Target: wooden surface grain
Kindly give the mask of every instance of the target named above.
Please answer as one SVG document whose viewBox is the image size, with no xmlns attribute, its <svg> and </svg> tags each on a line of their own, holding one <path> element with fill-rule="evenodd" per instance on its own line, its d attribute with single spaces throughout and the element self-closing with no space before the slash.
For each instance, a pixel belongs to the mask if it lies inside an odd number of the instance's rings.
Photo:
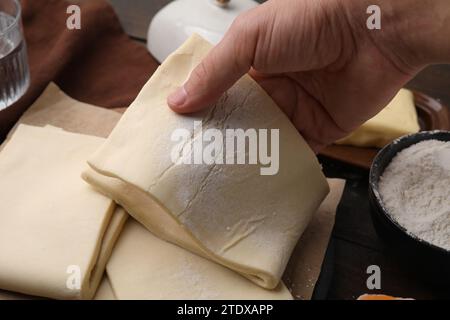
<svg viewBox="0 0 450 320">
<path fill-rule="evenodd" d="M 361 294 L 368 292 L 366 282 L 368 275 L 366 271 L 368 266 L 374 264 L 380 266 L 382 273 L 382 289 L 370 293 L 384 293 L 400 296 L 426 299 L 439 298 L 450 298 L 449 288 L 439 288 L 431 286 L 427 282 L 426 275 L 419 277 L 411 275 L 390 256 L 386 252 L 374 229 L 370 218 L 367 191 L 368 172 L 321 156 L 321 161 L 327 176 L 347 179 L 347 185 L 338 211 L 331 241 L 335 250 L 332 261 L 326 261 L 334 270 L 330 288 L 327 298 L 332 299 L 354 299 Z M 152 17 L 168 0 L 109 0 L 119 16 L 125 30 L 134 38 L 144 40 L 149 23 Z M 435 65 L 424 69 L 415 79 L 408 83 L 407 87 L 427 94 L 443 101 L 446 105 L 450 105 L 450 65 Z"/>
</svg>

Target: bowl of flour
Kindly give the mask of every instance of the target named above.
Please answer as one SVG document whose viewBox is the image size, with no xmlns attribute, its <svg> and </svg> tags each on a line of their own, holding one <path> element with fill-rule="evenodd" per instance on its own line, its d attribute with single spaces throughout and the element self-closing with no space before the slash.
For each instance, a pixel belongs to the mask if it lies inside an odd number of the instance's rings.
<svg viewBox="0 0 450 320">
<path fill-rule="evenodd" d="M 375 158 L 371 168 L 369 179 L 369 195 L 372 211 L 372 218 L 377 232 L 387 245 L 389 249 L 412 269 L 416 270 L 442 283 L 450 283 L 450 131 L 426 131 L 399 138 L 381 150 Z"/>
</svg>

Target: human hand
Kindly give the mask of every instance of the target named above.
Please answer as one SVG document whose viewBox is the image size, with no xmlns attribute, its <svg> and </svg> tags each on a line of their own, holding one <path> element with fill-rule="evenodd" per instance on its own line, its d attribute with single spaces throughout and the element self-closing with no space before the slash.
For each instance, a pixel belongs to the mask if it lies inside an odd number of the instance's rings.
<svg viewBox="0 0 450 320">
<path fill-rule="evenodd" d="M 420 8 L 424 1 L 402 0 L 395 1 L 385 0 L 378 1 L 383 13 L 382 30 L 369 30 L 366 26 L 366 8 L 371 4 L 364 0 L 271 0 L 238 17 L 222 40 L 194 70 L 185 85 L 168 98 L 168 104 L 175 112 L 186 113 L 198 111 L 211 105 L 247 71 L 266 91 L 286 114 L 315 151 L 343 137 L 380 111 L 392 98 L 402 86 L 429 62 L 450 58 L 449 50 L 433 50 L 434 43 L 427 39 L 428 34 L 443 26 L 446 35 L 449 31 L 450 10 L 442 12 L 446 0 L 436 0 L 433 5 L 426 1 L 428 7 Z M 412 21 L 430 29 L 419 30 L 413 35 L 409 34 Z M 445 22 L 440 25 L 436 21 L 435 11 L 439 11 Z M 412 6 L 419 12 L 412 11 Z M 424 15 L 423 10 L 430 11 Z M 416 50 L 425 46 L 424 50 Z"/>
</svg>

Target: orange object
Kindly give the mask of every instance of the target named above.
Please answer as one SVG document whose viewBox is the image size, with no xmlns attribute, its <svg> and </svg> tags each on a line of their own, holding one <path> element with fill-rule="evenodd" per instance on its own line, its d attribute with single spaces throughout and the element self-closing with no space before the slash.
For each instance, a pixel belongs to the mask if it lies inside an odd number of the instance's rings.
<svg viewBox="0 0 450 320">
<path fill-rule="evenodd" d="M 357 298 L 359 299 L 356 300 L 414 300 L 410 298 L 403 298 L 395 297 L 387 295 L 379 294 L 364 294 Z"/>
</svg>

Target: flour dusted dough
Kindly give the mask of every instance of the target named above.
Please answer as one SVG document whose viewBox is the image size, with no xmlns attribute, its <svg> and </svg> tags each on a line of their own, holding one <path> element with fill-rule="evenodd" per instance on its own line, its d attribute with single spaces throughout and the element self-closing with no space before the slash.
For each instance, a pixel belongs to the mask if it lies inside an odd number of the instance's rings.
<svg viewBox="0 0 450 320">
<path fill-rule="evenodd" d="M 39 128 L 20 124 L 0 154 L 0 289 L 38 296 L 62 299 L 89 299 L 94 295 L 115 241 L 127 216 L 123 210 L 115 210 L 115 205 L 111 200 L 96 192 L 78 176 L 85 166 L 85 158 L 100 146 L 104 139 L 77 134 L 68 133 L 51 127 Z M 69 276 L 67 270 L 70 265 L 79 266 L 81 271 L 81 289 L 68 289 L 66 283 Z"/>
<path fill-rule="evenodd" d="M 210 261 L 172 244 L 158 238 L 133 219 L 129 219 L 118 241 L 107 267 L 108 280 L 102 286 L 102 290 L 96 298 L 107 299 L 114 297 L 121 300 L 134 299 L 260 299 L 280 299 L 291 300 L 292 296 L 287 288 L 282 283 L 274 290 L 263 289 L 245 278 L 229 269 Z M 107 290 L 108 284 L 113 292 L 108 294 Z"/>
<path fill-rule="evenodd" d="M 89 160 L 90 168 L 83 175 L 86 180 L 120 204 L 134 217 L 157 236 L 179 245 L 236 271 L 265 288 L 276 288 L 292 251 L 315 211 L 328 192 L 328 186 L 316 157 L 286 117 L 263 90 L 248 76 L 243 77 L 221 99 L 215 106 L 205 113 L 188 116 L 174 114 L 166 104 L 167 95 L 185 81 L 192 70 L 207 53 L 211 45 L 197 36 L 193 36 L 163 63 L 144 87 L 137 98 L 128 109 L 106 141 Z M 193 132 L 193 120 L 203 120 L 204 128 L 280 129 L 280 162 L 278 174 L 271 176 L 260 176 L 260 165 L 173 165 L 170 155 L 174 144 L 169 138 L 175 129 L 184 128 Z"/>
<path fill-rule="evenodd" d="M 401 89 L 391 102 L 380 112 L 374 117 L 369 120 L 348 136 L 338 141 L 337 144 L 352 145 L 362 147 L 377 147 L 381 148 L 397 138 L 404 135 L 418 132 L 420 129 L 418 122 L 417 115 L 414 103 L 414 97 L 412 92 L 405 89 Z"/>
</svg>

